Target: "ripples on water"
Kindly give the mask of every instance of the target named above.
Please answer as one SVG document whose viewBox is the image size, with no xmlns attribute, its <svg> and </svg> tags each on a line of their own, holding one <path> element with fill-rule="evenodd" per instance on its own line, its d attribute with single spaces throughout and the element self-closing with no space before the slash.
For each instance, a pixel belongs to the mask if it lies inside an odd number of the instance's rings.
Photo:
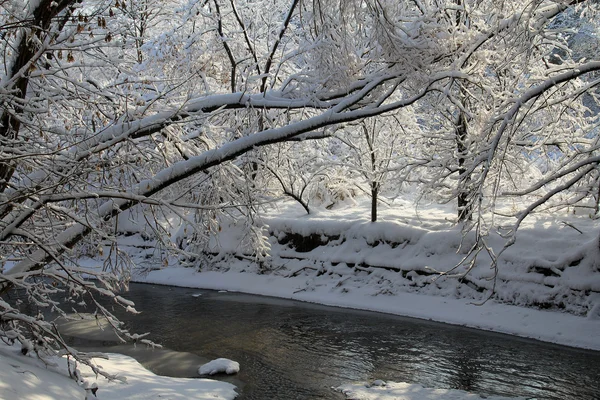
<svg viewBox="0 0 600 400">
<path fill-rule="evenodd" d="M 142 314 L 127 320 L 132 332 L 151 332 L 154 341 L 174 350 L 191 352 L 209 358 L 226 357 L 240 362 L 241 370 L 237 378 L 244 382 L 241 400 L 340 399 L 344 397 L 330 388 L 347 382 L 377 379 L 421 384 L 427 387 L 460 389 L 480 393 L 553 400 L 600 400 L 600 353 L 573 349 L 497 334 L 400 317 L 326 307 L 250 295 L 202 291 L 203 296 L 193 297 L 199 290 L 133 284 L 126 297 L 134 301 Z"/>
</svg>

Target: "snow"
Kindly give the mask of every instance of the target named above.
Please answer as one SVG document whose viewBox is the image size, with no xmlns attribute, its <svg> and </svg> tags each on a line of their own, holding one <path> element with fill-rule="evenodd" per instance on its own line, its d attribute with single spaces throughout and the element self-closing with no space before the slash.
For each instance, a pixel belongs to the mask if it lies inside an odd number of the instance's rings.
<svg viewBox="0 0 600 400">
<path fill-rule="evenodd" d="M 451 223 L 456 211 L 450 206 L 423 202 L 416 209 L 410 199 L 399 198 L 388 208 L 380 207 L 381 222 L 368 222 L 369 204 L 367 200 L 357 206 L 330 210 L 316 210 L 309 216 L 297 205 L 288 203 L 268 212 L 264 218 L 272 235 L 270 264 L 274 271 L 265 274 L 252 262 L 227 257 L 212 266 L 203 266 L 201 270 L 172 266 L 134 277 L 134 281 L 207 289 L 234 291 L 419 318 L 510 334 L 575 347 L 600 350 L 600 294 L 600 275 L 598 271 L 598 222 L 586 216 L 574 215 L 570 209 L 561 214 L 536 214 L 525 220 L 518 234 L 516 243 L 505 251 L 500 259 L 494 297 L 489 298 L 493 275 L 488 254 L 480 253 L 474 267 L 462 283 L 458 278 L 465 268 L 441 276 L 435 271 L 448 271 L 462 259 L 474 240 L 472 233 L 465 235 Z M 290 244 L 281 244 L 277 241 L 289 234 L 320 235 L 330 242 L 309 251 L 299 251 Z M 488 245 L 497 251 L 505 244 L 505 240 L 493 231 L 487 239 Z M 510 226 L 515 220 L 496 218 L 499 226 Z M 510 203 L 505 208 L 519 209 L 519 204 Z M 235 245 L 223 242 L 223 248 L 234 249 Z"/>
<path fill-rule="evenodd" d="M 207 363 L 201 366 L 197 372 L 201 375 L 214 375 L 220 373 L 225 373 L 229 375 L 238 373 L 240 368 L 239 363 L 225 358 L 218 358 Z"/>
<path fill-rule="evenodd" d="M 565 345 L 596 350 L 600 350 L 600 320 L 580 317 L 571 314 L 500 304 L 490 301 L 482 305 L 475 305 L 471 299 L 458 299 L 411 293 L 402 293 L 374 295 L 372 287 L 350 287 L 346 293 L 335 287 L 340 280 L 330 280 L 317 284 L 308 277 L 285 277 L 234 271 L 222 272 L 211 271 L 197 272 L 189 268 L 170 267 L 159 271 L 153 271 L 145 277 L 136 280 L 150 283 L 218 290 L 225 289 L 229 291 L 270 296 L 340 307 L 380 312 L 442 322 L 510 334 Z"/>
<path fill-rule="evenodd" d="M 440 276 L 434 271 L 448 271 L 461 259 L 474 240 L 472 234 L 465 235 L 450 223 L 456 210 L 435 204 L 420 204 L 416 210 L 409 200 L 397 199 L 390 208 L 380 210 L 381 221 L 373 224 L 368 221 L 368 201 L 348 209 L 317 210 L 307 217 L 297 205 L 287 204 L 263 216 L 272 237 L 270 263 L 272 271 L 264 273 L 247 258 L 223 257 L 213 265 L 205 265 L 200 269 L 178 266 L 176 259 L 169 259 L 168 266 L 134 275 L 133 280 L 139 282 L 263 295 L 334 306 L 388 313 L 470 327 L 587 349 L 600 350 L 600 276 L 598 272 L 598 222 L 586 216 L 573 215 L 572 210 L 561 214 L 536 214 L 525 220 L 514 244 L 503 253 L 499 263 L 496 295 L 488 300 L 490 279 L 489 257 L 482 253 L 467 277 L 485 289 L 482 293 L 450 276 Z M 411 383 L 373 382 L 369 385 L 341 382 L 339 389 L 350 399 L 378 400 L 405 399 L 478 399 L 480 395 L 448 389 L 427 389 Z M 110 361 L 98 360 L 106 369 L 126 375 L 135 395 L 169 385 L 174 397 L 188 390 L 185 382 L 151 375 L 128 357 L 112 355 Z M 2 390 L 11 390 L 9 400 L 40 395 L 41 390 L 39 382 L 55 382 L 50 370 L 35 375 L 41 380 L 23 376 L 21 359 L 14 351 L 9 361 L 0 363 Z M 291 234 L 316 235 L 328 243 L 308 251 L 300 251 L 280 240 Z M 237 373 L 240 364 L 226 359 L 216 359 L 198 369 L 199 374 Z M 232 398 L 233 387 L 205 387 L 201 380 L 195 380 L 197 396 L 217 392 L 217 398 Z M 124 385 L 98 380 L 99 398 L 127 398 L 120 389 L 115 397 L 108 396 L 109 391 Z M 220 244 L 229 251 L 240 248 L 224 239 L 239 237 L 238 232 L 221 232 Z M 490 246 L 497 251 L 506 241 L 493 231 L 487 239 Z M 138 235 L 125 238 L 134 252 Z M 30 393 L 18 385 L 17 378 L 26 380 Z M 152 262 L 132 253 L 133 259 L 147 265 Z M 67 379 L 64 385 L 82 391 L 73 381 Z M 103 265 L 97 260 L 86 260 L 86 266 Z M 498 216 L 499 225 L 510 226 L 512 221 L 504 221 Z M 544 309 L 538 304 L 548 304 L 551 309 Z"/>
<path fill-rule="evenodd" d="M 107 354 L 108 360 L 96 358 L 93 361 L 109 374 L 125 377 L 125 381 L 114 380 L 110 382 L 102 377 L 97 377 L 85 366 L 78 366 L 84 380 L 84 385 L 91 388 L 95 384 L 99 387 L 95 397 L 89 394 L 88 399 L 119 400 L 123 399 L 134 400 L 162 398 L 186 400 L 190 399 L 203 400 L 230 400 L 236 397 L 234 386 L 228 383 L 204 379 L 173 378 L 158 376 L 145 369 L 134 359 L 120 354 Z M 0 343 L 0 398 L 8 400 L 26 399 L 45 400 L 81 400 L 85 398 L 85 389 L 68 376 L 66 358 L 54 359 L 56 366 L 46 366 L 39 358 L 21 355 L 20 348 Z"/>
<path fill-rule="evenodd" d="M 469 393 L 461 390 L 433 389 L 425 388 L 416 384 L 375 381 L 370 384 L 353 383 L 340 386 L 336 389 L 341 392 L 350 400 L 436 400 L 440 399 L 449 400 L 478 400 L 484 398 L 478 394 Z M 486 396 L 485 399 L 490 400 L 509 400 L 518 398 L 512 398 L 493 396 Z"/>
</svg>

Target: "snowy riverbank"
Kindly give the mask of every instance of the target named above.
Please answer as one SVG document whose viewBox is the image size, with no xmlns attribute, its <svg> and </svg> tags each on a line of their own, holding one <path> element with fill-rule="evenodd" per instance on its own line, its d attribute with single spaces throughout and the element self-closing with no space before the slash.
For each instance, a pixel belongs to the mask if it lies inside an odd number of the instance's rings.
<svg viewBox="0 0 600 400">
<path fill-rule="evenodd" d="M 47 365 L 31 353 L 26 356 L 22 355 L 20 346 L 9 346 L 0 342 L 0 398 L 7 400 L 35 399 L 40 400 L 93 400 L 126 400 L 165 398 L 176 400 L 230 400 L 236 397 L 235 387 L 228 383 L 205 379 L 189 379 L 158 376 L 147 370 L 131 357 L 118 354 L 107 354 L 108 359 L 94 358 L 93 362 L 109 374 L 119 376 L 122 380 L 108 381 L 102 377 L 95 376 L 89 368 L 82 365 L 77 366 L 86 385 L 79 385 L 68 376 L 66 359 L 54 357 L 48 360 L 56 365 Z M 95 395 L 84 390 L 83 386 L 92 387 L 95 383 L 98 389 Z"/>
<path fill-rule="evenodd" d="M 600 351 L 600 320 L 581 317 L 566 313 L 499 304 L 489 301 L 480 306 L 473 304 L 471 300 L 407 293 L 374 295 L 372 287 L 350 287 L 346 284 L 347 291 L 343 292 L 338 285 L 339 279 L 329 277 L 321 278 L 317 284 L 311 278 L 301 277 L 286 277 L 233 271 L 225 272 L 197 272 L 189 268 L 169 267 L 135 279 L 139 282 L 219 290 L 224 290 L 264 295 L 328 305 L 387 313 L 431 320 L 531 338 L 548 342 Z"/>
<path fill-rule="evenodd" d="M 412 317 L 504 333 L 569 346 L 600 351 L 600 274 L 598 270 L 598 221 L 566 213 L 562 215 L 536 215 L 527 220 L 518 234 L 517 242 L 505 252 L 500 260 L 494 296 L 487 300 L 493 283 L 488 256 L 482 253 L 466 279 L 437 274 L 457 264 L 473 239 L 470 235 L 465 236 L 449 222 L 454 212 L 451 208 L 437 205 L 421 206 L 417 212 L 411 203 L 397 200 L 391 208 L 381 210 L 381 221 L 374 224 L 365 219 L 368 214 L 366 204 L 338 210 L 321 210 L 308 216 L 292 204 L 266 214 L 271 250 L 267 272 L 245 255 L 234 227 L 224 227 L 216 243 L 217 261 L 200 269 L 182 267 L 177 260 L 158 250 L 143 226 L 137 226 L 138 232 L 119 238 L 119 248 L 129 253 L 140 268 L 134 271 L 133 280 L 137 282 L 241 292 Z M 198 379 L 179 379 L 156 376 L 144 369 L 133 359 L 120 355 L 111 355 L 109 360 L 97 360 L 108 372 L 127 375 L 128 385 L 99 379 L 98 399 L 133 399 L 164 395 L 168 389 L 169 398 L 202 399 L 206 398 L 231 399 L 236 395 L 230 384 Z M 63 359 L 57 367 L 47 368 L 37 359 L 20 355 L 19 350 L 2 345 L 0 349 L 0 397 L 12 400 L 22 398 L 83 399 L 83 389 L 68 377 Z M 453 390 L 425 389 L 417 385 L 390 382 L 385 386 L 366 387 L 362 382 L 339 382 L 348 399 L 469 399 L 475 395 Z M 487 239 L 496 252 L 505 241 L 493 232 Z M 89 268 L 101 267 L 102 259 L 85 259 L 81 263 Z M 94 379 L 88 371 L 83 373 L 91 383 Z M 465 271 L 462 267 L 452 272 L 458 276 Z"/>
<path fill-rule="evenodd" d="M 460 262 L 473 240 L 471 233 L 465 236 L 450 222 L 455 212 L 450 205 L 422 204 L 417 210 L 410 201 L 396 200 L 394 206 L 380 210 L 381 222 L 368 223 L 368 202 L 334 210 L 321 210 L 308 216 L 296 205 L 290 203 L 265 215 L 270 237 L 271 254 L 267 273 L 262 273 L 262 266 L 245 258 L 234 227 L 222 227 L 214 249 L 222 255 L 213 265 L 202 266 L 201 270 L 180 267 L 174 259 L 168 260 L 169 267 L 157 269 L 156 253 L 138 253 L 137 261 L 148 268 L 142 274 L 134 275 L 134 281 L 159 284 L 244 292 L 343 307 L 375 311 L 443 322 L 510 334 L 570 346 L 600 350 L 600 283 L 598 239 L 599 221 L 565 211 L 562 215 L 538 214 L 526 219 L 518 234 L 516 243 L 505 251 L 498 261 L 498 272 L 495 280 L 488 253 L 481 252 L 466 276 L 466 265 L 440 277 L 439 271 L 447 271 Z M 498 252 L 506 241 L 493 231 L 486 240 L 493 251 Z M 510 225 L 511 219 L 498 217 L 498 224 Z M 136 235 L 125 238 L 128 244 L 135 244 Z M 311 238 L 309 243 L 298 243 L 298 238 Z"/>
<path fill-rule="evenodd" d="M 109 400 L 136 400 L 160 398 L 194 400 L 229 400 L 235 398 L 236 394 L 233 386 L 227 383 L 202 379 L 167 378 L 155 375 L 145 369 L 132 358 L 118 354 L 108 354 L 109 359 L 95 359 L 96 364 L 102 367 L 106 372 L 120 376 L 123 380 L 109 382 L 102 378 L 96 378 L 87 368 L 81 368 L 81 372 L 89 387 L 99 387 L 95 393 L 87 392 L 72 379 L 67 376 L 65 359 L 52 359 L 58 365 L 48 366 L 34 356 L 22 356 L 18 346 L 10 346 L 0 343 L 0 398 L 7 400 L 33 399 L 64 400 Z M 416 384 L 412 384 L 377 381 L 373 384 L 347 383 L 335 389 L 351 400 L 441 400 L 473 400 L 482 398 L 477 394 L 469 393 L 460 390 L 442 389 L 428 389 Z M 507 397 L 486 397 L 491 400 L 509 400 Z"/>
</svg>

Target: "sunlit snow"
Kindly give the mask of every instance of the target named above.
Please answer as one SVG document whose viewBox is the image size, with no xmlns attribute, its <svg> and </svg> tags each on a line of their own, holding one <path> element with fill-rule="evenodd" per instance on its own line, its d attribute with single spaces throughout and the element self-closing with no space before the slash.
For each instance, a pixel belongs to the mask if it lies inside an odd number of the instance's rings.
<svg viewBox="0 0 600 400">
<path fill-rule="evenodd" d="M 236 397 L 235 387 L 228 383 L 205 379 L 189 379 L 158 376 L 147 370 L 131 357 L 118 354 L 108 354 L 109 359 L 94 359 L 95 363 L 107 373 L 121 377 L 126 381 L 109 381 L 102 377 L 96 377 L 88 367 L 78 365 L 85 383 L 80 386 L 73 379 L 69 378 L 65 359 L 52 359 L 56 366 L 46 365 L 34 356 L 23 356 L 20 352 L 20 347 L 12 347 L 0 342 L 0 399 L 13 400 L 29 399 L 42 400 L 81 400 L 85 398 L 84 386 L 92 387 L 94 383 L 99 387 L 96 396 L 89 395 L 87 399 L 110 400 L 144 400 L 158 398 L 177 400 L 230 400 Z"/>
<path fill-rule="evenodd" d="M 207 363 L 201 366 L 198 371 L 200 375 L 214 375 L 220 373 L 225 373 L 229 375 L 234 374 L 239 372 L 240 367 L 239 363 L 225 358 L 218 358 Z"/>
<path fill-rule="evenodd" d="M 597 248 L 597 221 L 568 214 L 538 214 L 525 221 L 519 233 L 519 240 L 504 252 L 500 260 L 494 298 L 488 300 L 490 288 L 480 292 L 454 276 L 437 275 L 430 272 L 448 270 L 458 263 L 474 240 L 472 235 L 465 235 L 451 222 L 455 212 L 452 206 L 423 202 L 416 210 L 410 198 L 398 198 L 388 207 L 380 207 L 380 222 L 369 223 L 369 203 L 361 200 L 351 207 L 328 210 L 318 209 L 309 216 L 296 204 L 288 203 L 266 213 L 264 219 L 275 236 L 290 232 L 305 236 L 316 234 L 332 237 L 339 235 L 340 239 L 305 253 L 272 240 L 269 264 L 273 271 L 262 275 L 250 261 L 229 257 L 204 270 L 179 267 L 175 260 L 169 267 L 134 276 L 134 281 L 208 289 L 235 291 L 380 312 L 427 319 L 516 335 L 571 346 L 600 350 L 600 296 L 585 298 L 586 290 L 596 291 L 600 289 L 600 278 L 596 272 Z M 480 254 L 476 265 L 469 273 L 469 279 L 484 289 L 495 284 L 488 254 Z M 237 235 L 219 231 L 220 252 L 237 254 L 240 244 L 226 240 Z M 555 297 L 561 299 L 565 311 L 540 309 L 534 305 L 551 301 Z M 498 251 L 506 241 L 492 232 L 487 243 Z M 454 274 L 465 273 L 464 266 Z"/>
</svg>

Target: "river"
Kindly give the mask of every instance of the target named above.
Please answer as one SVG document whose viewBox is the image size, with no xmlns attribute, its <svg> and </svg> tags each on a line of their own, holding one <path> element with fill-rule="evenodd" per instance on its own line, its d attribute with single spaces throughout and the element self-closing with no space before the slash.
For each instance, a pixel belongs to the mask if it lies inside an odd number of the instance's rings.
<svg viewBox="0 0 600 400">
<path fill-rule="evenodd" d="M 491 394 L 550 400 L 600 400 L 600 352 L 581 350 L 467 328 L 403 317 L 315 305 L 299 302 L 244 294 L 150 285 L 132 284 L 126 297 L 136 303 L 139 315 L 125 317 L 127 328 L 136 333 L 150 332 L 151 339 L 169 349 L 201 357 L 175 361 L 180 368 L 171 368 L 161 360 L 162 368 L 149 362 L 149 357 L 136 357 L 155 372 L 177 376 L 193 376 L 200 360 L 224 357 L 240 362 L 241 370 L 237 376 L 218 378 L 235 383 L 240 389 L 240 400 L 339 399 L 344 397 L 331 388 L 347 382 L 377 379 L 421 384 L 427 387 L 460 389 L 482 394 Z M 100 345 L 91 341 L 77 341 L 73 343 L 80 346 Z"/>
</svg>

